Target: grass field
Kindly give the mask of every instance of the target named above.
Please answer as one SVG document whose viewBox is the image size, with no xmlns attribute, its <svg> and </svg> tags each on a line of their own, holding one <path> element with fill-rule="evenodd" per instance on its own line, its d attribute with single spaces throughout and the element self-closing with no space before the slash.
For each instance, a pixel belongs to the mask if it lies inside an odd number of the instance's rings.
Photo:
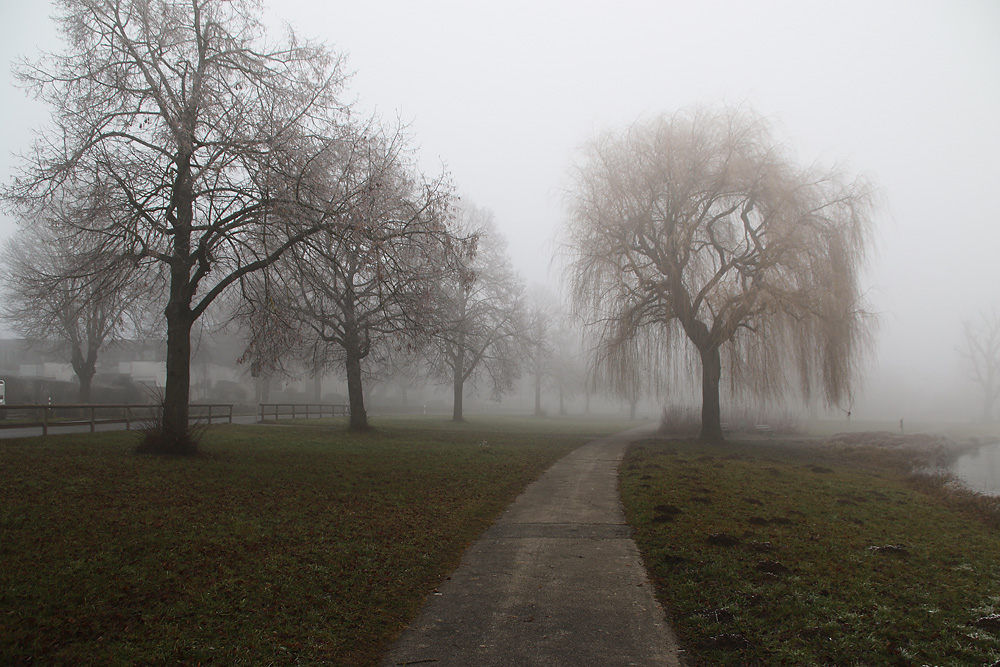
<svg viewBox="0 0 1000 667">
<path fill-rule="evenodd" d="M 898 448 L 855 446 L 830 449 L 814 441 L 797 445 L 760 441 L 708 446 L 681 440 L 649 440 L 633 446 L 622 466 L 622 491 L 626 512 L 657 589 L 691 665 L 915 665 L 993 665 L 1000 657 L 1000 510 L 996 503 L 947 490 L 934 480 L 911 475 L 906 471 L 923 455 Z"/>
<path fill-rule="evenodd" d="M 173 460 L 132 454 L 138 435 L 125 433 L 61 436 L 0 442 L 0 665 L 160 665 L 373 664 L 386 645 L 414 614 L 425 596 L 457 564 L 462 552 L 522 489 L 557 459 L 590 437 L 620 430 L 633 424 L 494 419 L 457 424 L 436 419 L 375 421 L 376 434 L 350 436 L 339 423 L 216 427 L 207 432 L 201 458 Z"/>
</svg>

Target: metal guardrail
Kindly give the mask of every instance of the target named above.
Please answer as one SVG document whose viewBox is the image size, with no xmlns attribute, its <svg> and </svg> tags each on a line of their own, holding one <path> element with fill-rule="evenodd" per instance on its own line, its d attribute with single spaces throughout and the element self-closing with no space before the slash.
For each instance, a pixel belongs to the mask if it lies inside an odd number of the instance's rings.
<svg viewBox="0 0 1000 667">
<path fill-rule="evenodd" d="M 97 424 L 126 424 L 126 430 L 130 430 L 133 423 L 142 423 L 161 418 L 162 406 L 147 404 L 9 404 L 0 406 L 0 428 L 22 428 L 41 427 L 46 436 L 50 426 L 71 426 L 90 425 L 90 432 L 95 432 Z M 217 420 L 224 420 L 233 423 L 233 404 L 190 404 L 189 415 L 192 420 L 206 422 L 210 424 Z M 6 419 L 12 412 L 19 417 L 14 419 Z M 31 415 L 40 415 L 37 421 L 31 421 Z M 28 415 L 27 420 L 20 418 L 21 413 Z"/>
<path fill-rule="evenodd" d="M 349 406 L 340 404 L 302 404 L 262 403 L 259 407 L 259 421 L 286 419 L 336 417 L 349 417 Z"/>
</svg>

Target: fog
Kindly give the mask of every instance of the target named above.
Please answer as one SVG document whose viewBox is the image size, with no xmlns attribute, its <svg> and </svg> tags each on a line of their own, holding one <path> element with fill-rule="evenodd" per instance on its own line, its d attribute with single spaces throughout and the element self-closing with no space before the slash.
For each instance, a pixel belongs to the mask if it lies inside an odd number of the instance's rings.
<svg viewBox="0 0 1000 667">
<path fill-rule="evenodd" d="M 509 243 L 514 263 L 529 283 L 557 282 L 551 266 L 567 171 L 580 144 L 604 129 L 623 127 L 636 119 L 700 103 L 741 102 L 770 117 L 801 163 L 845 164 L 847 172 L 868 174 L 880 187 L 883 204 L 877 219 L 876 252 L 867 275 L 869 298 L 881 319 L 875 361 L 852 411 L 857 419 L 974 419 L 981 408 L 972 386 L 961 374 L 957 354 L 962 322 L 1000 300 L 995 254 L 1000 246 L 1000 220 L 992 202 L 1000 175 L 1000 5 L 991 0 L 868 3 L 732 2 L 538 2 L 472 3 L 455 0 L 361 2 L 285 0 L 268 11 L 301 32 L 347 53 L 353 76 L 348 91 L 364 110 L 407 123 L 428 174 L 447 168 L 465 198 L 492 210 Z M 13 86 L 8 66 L 0 74 L 1 179 L 11 179 L 14 152 L 28 150 L 32 130 L 43 124 L 45 111 Z M 2 61 L 58 46 L 46 3 L 5 3 L 0 10 L 0 23 L 6 27 L 0 50 Z M 15 223 L 8 215 L 0 219 L 0 238 L 12 233 Z"/>
</svg>

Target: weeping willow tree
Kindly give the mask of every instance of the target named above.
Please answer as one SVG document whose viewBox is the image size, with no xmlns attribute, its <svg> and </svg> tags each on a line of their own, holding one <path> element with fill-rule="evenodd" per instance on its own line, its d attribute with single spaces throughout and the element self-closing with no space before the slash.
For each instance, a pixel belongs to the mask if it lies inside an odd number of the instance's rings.
<svg viewBox="0 0 1000 667">
<path fill-rule="evenodd" d="M 701 440 L 722 441 L 720 387 L 725 376 L 731 394 L 773 399 L 795 387 L 806 402 L 818 391 L 829 406 L 850 402 L 861 364 L 870 350 L 872 321 L 859 286 L 859 274 L 866 262 L 874 203 L 873 187 L 863 178 L 848 180 L 840 171 L 797 167 L 774 138 L 765 119 L 741 107 L 716 110 L 696 109 L 634 125 L 621 133 L 608 133 L 591 142 L 574 174 L 563 241 L 566 262 L 564 276 L 577 314 L 588 324 L 594 344 L 594 367 L 622 394 L 634 387 L 637 373 L 673 363 L 677 369 L 700 366 L 702 390 Z"/>
</svg>

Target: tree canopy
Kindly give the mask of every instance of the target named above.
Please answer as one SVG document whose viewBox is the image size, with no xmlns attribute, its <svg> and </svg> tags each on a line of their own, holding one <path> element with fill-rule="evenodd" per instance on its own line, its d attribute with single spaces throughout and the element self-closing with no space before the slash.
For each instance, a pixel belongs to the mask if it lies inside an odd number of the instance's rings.
<svg viewBox="0 0 1000 667">
<path fill-rule="evenodd" d="M 457 238 L 465 241 L 454 244 L 448 257 L 449 267 L 436 284 L 432 296 L 435 322 L 424 353 L 431 375 L 451 384 L 453 389 L 453 421 L 463 421 L 463 401 L 466 387 L 487 382 L 495 399 L 510 390 L 520 375 L 525 357 L 524 340 L 524 286 L 512 266 L 507 251 L 506 242 L 497 230 L 492 211 L 464 203 L 456 208 L 453 230 Z"/>
<path fill-rule="evenodd" d="M 187 432 L 192 326 L 214 300 L 242 278 L 263 268 L 310 235 L 343 222 L 343 214 L 366 187 L 337 176 L 349 171 L 362 132 L 349 121 L 349 109 L 338 100 L 344 81 L 340 56 L 321 45 L 302 41 L 289 31 L 284 40 L 271 41 L 261 23 L 259 3 L 247 0 L 59 0 L 56 18 L 66 41 L 66 51 L 21 64 L 16 71 L 23 83 L 53 109 L 53 125 L 40 134 L 33 151 L 23 158 L 21 174 L 3 194 L 25 221 L 37 219 L 69 190 L 88 192 L 108 215 L 63 219 L 60 234 L 83 233 L 100 242 L 92 243 L 148 269 L 144 280 L 166 284 L 167 376 L 159 441 L 165 449 L 180 451 L 191 445 Z"/>
<path fill-rule="evenodd" d="M 622 132 L 602 134 L 587 147 L 568 196 L 568 219 L 564 228 L 565 276 L 576 312 L 594 333 L 597 366 L 608 381 L 626 393 L 642 368 L 662 367 L 693 356 L 702 368 L 702 439 L 722 440 L 719 388 L 724 375 L 731 392 L 767 399 L 785 393 L 793 381 L 805 400 L 818 390 L 830 405 L 848 400 L 869 345 L 872 322 L 858 279 L 867 259 L 875 197 L 871 184 L 863 178 L 848 179 L 839 169 L 799 168 L 773 135 L 767 121 L 748 109 L 694 109 L 639 122 Z"/>
<path fill-rule="evenodd" d="M 433 182 L 423 179 L 409 159 L 405 137 L 397 131 L 368 137 L 365 158 L 357 160 L 352 178 L 369 186 L 345 217 L 346 225 L 327 229 L 300 244 L 251 281 L 249 311 L 242 315 L 254 336 L 246 357 L 261 360 L 276 352 L 286 354 L 292 349 L 307 351 L 314 376 L 338 362 L 346 371 L 351 429 L 368 430 L 362 383 L 363 375 L 390 368 L 392 359 L 412 354 L 419 341 L 426 339 L 433 324 L 435 286 L 448 269 L 447 256 L 454 240 L 446 226 L 451 198 L 451 186 L 443 176 Z"/>
<path fill-rule="evenodd" d="M 47 223 L 41 223 L 21 230 L 7 241 L 0 252 L 0 264 L 6 268 L 0 279 L 5 297 L 0 317 L 30 344 L 55 347 L 69 362 L 79 381 L 79 403 L 90 403 L 91 384 L 96 372 L 98 356 L 106 344 L 128 335 L 137 336 L 144 328 L 151 296 L 149 286 L 136 281 L 133 267 L 119 258 L 86 246 L 87 237 L 57 235 Z"/>
</svg>

